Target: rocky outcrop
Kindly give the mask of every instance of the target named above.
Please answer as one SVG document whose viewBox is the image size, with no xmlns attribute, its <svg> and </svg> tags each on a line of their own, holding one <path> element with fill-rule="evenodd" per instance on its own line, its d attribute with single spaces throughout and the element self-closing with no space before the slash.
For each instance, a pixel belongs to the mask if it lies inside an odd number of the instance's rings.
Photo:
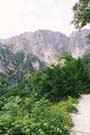
<svg viewBox="0 0 90 135">
<path fill-rule="evenodd" d="M 38 57 L 30 53 L 31 54 L 27 54 L 25 57 L 25 52 L 23 51 L 22 50 L 17 52 L 18 53 L 14 53 L 8 48 L 9 47 L 3 44 L 0 44 L 0 75 L 6 76 L 10 79 L 8 80 L 11 80 L 11 84 L 12 82 L 14 86 L 19 82 L 21 82 L 21 80 L 23 80 L 25 76 L 35 71 L 36 70 L 40 69 L 40 68 L 45 64 L 41 62 Z"/>
<path fill-rule="evenodd" d="M 35 32 L 30 32 L 24 33 L 18 36 L 13 37 L 5 40 L 3 42 L 9 46 L 10 50 L 14 51 L 12 52 L 17 52 L 23 50 L 26 54 L 31 53 L 35 55 L 42 61 L 48 63 L 54 63 L 58 61 L 58 56 L 64 52 L 69 51 L 69 38 L 65 35 L 59 32 L 54 32 L 47 30 L 39 30 Z"/>
<path fill-rule="evenodd" d="M 77 57 L 81 57 L 83 55 L 87 53 L 90 53 L 90 41 L 88 37 L 86 36 L 90 34 L 90 30 L 86 29 L 79 31 L 73 31 L 69 38 L 65 35 L 59 32 L 55 32 L 48 30 L 40 30 L 33 32 L 27 32 L 20 35 L 9 38 L 4 40 L 0 40 L 1 41 L 0 48 L 0 74 L 6 74 L 10 77 L 15 79 L 13 80 L 20 80 L 25 76 L 31 73 L 36 70 L 37 70 L 44 66 L 42 65 L 54 63 L 58 63 L 60 55 L 65 52 L 72 52 L 73 56 L 77 58 Z"/>
<path fill-rule="evenodd" d="M 88 51 L 89 53 L 90 49 L 90 40 L 88 36 L 90 34 L 90 30 L 88 29 L 84 29 L 84 30 L 71 32 L 73 33 L 70 35 L 70 39 L 69 48 L 73 55 L 73 56 L 77 58 L 77 57 L 81 57 L 83 55 Z"/>
<path fill-rule="evenodd" d="M 5 40 L 1 40 L 1 42 L 6 44 L 12 52 L 16 53 L 17 52 L 22 50 L 23 51 L 27 54 L 31 53 L 35 55 L 42 61 L 48 63 L 54 63 L 58 61 L 58 56 L 64 52 L 71 51 L 74 57 L 78 57 L 81 56 L 89 50 L 90 46 L 90 41 L 87 37 L 88 34 L 90 34 L 90 30 L 89 29 L 85 29 L 80 31 L 75 31 L 71 33 L 70 37 L 68 37 L 64 34 L 60 32 L 55 32 L 48 30 L 40 30 L 33 32 L 29 32 L 23 33 L 20 35 L 9 38 Z"/>
</svg>

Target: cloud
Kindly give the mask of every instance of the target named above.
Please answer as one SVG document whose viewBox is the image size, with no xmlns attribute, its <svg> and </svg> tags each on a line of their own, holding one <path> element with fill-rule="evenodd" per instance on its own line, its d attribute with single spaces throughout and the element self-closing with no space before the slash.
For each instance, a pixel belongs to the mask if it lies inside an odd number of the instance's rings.
<svg viewBox="0 0 90 135">
<path fill-rule="evenodd" d="M 72 31 L 73 27 L 69 26 L 70 22 L 72 19 L 72 9 L 71 11 L 72 6 L 77 0 L 40 0 L 0 0 L 0 36 L 1 38 L 10 36 L 21 33 L 21 32 L 28 31 L 33 31 L 39 29 L 48 29 L 65 32 L 67 34 L 68 34 Z"/>
</svg>

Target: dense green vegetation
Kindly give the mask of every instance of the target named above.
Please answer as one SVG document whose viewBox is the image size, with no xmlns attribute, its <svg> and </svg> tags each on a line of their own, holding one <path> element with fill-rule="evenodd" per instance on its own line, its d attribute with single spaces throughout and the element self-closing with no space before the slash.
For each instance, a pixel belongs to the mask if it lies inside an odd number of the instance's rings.
<svg viewBox="0 0 90 135">
<path fill-rule="evenodd" d="M 7 78 L 0 76 L 0 96 L 4 95 L 8 90 L 9 84 L 9 80 Z"/>
<path fill-rule="evenodd" d="M 29 78 L 33 92 L 36 96 L 36 97 L 40 99 L 41 97 L 45 97 L 49 100 L 55 102 L 59 101 L 63 98 L 67 98 L 69 96 L 75 97 L 79 97 L 80 93 L 84 92 L 84 94 L 87 88 L 89 92 L 89 82 L 90 84 L 88 73 L 81 59 L 79 57 L 77 60 L 72 57 L 71 54 L 67 54 L 63 56 L 63 59 L 65 59 L 64 65 L 61 66 L 60 64 L 56 65 L 52 65 L 48 67 L 46 67 L 43 71 L 39 71 L 35 73 Z"/>
<path fill-rule="evenodd" d="M 82 59 L 82 61 L 85 66 L 88 73 L 89 79 L 90 77 L 90 54 L 88 52 L 88 54 L 83 56 Z"/>
<path fill-rule="evenodd" d="M 64 101 L 60 103 L 52 105 L 47 100 L 43 99 L 40 100 L 33 103 L 33 101 L 29 98 L 22 99 L 18 96 L 14 97 L 10 97 L 7 102 L 3 107 L 1 111 L 0 112 L 0 134 L 5 135 L 3 134 L 12 135 L 50 135 L 67 135 L 69 134 L 68 131 L 71 126 L 72 126 L 71 119 L 69 115 L 69 112 L 73 111 L 77 111 L 76 110 L 72 104 L 72 99 L 70 99 L 66 102 L 67 101 Z"/>
<path fill-rule="evenodd" d="M 70 113 L 78 111 L 75 107 L 75 103 L 77 103 L 77 98 L 83 93 L 90 93 L 90 56 L 89 54 L 77 59 L 73 58 L 70 53 L 66 53 L 61 57 L 62 61 L 61 64 L 54 65 L 50 65 L 46 67 L 41 70 L 34 73 L 34 69 L 32 63 L 38 61 L 41 67 L 43 67 L 44 63 L 40 63 L 39 59 L 31 54 L 26 56 L 25 60 L 25 55 L 22 51 L 15 54 L 9 51 L 7 47 L 5 46 L 0 48 L 0 53 L 1 65 L 7 68 L 12 63 L 14 67 L 7 70 L 7 78 L 0 74 L 0 135 L 69 135 L 69 131 L 73 124 L 70 115 Z M 90 0 L 79 0 L 73 8 L 74 14 L 74 20 L 73 22 L 77 28 L 81 28 L 87 24 L 90 24 Z M 30 74 L 29 77 L 25 78 L 25 74 Z M 16 83 L 19 85 L 17 86 L 14 85 Z M 10 87 L 13 83 L 13 88 Z M 15 70 L 15 73 L 12 71 Z"/>
<path fill-rule="evenodd" d="M 0 78 L 0 95 L 1 93 L 0 100 L 0 135 L 69 135 L 69 130 L 73 124 L 70 115 L 70 113 L 74 112 L 78 111 L 77 110 L 74 105 L 76 102 L 76 98 L 80 96 L 81 92 L 82 93 L 90 92 L 90 87 L 89 85 L 90 81 L 88 71 L 88 67 L 85 66 L 86 59 L 86 55 L 83 59 L 77 58 L 79 59 L 74 59 L 69 52 L 68 54 L 64 54 L 61 58 L 63 59 L 64 63 L 56 65 L 50 65 L 44 68 L 43 70 L 35 72 L 20 85 L 14 88 L 10 89 L 9 88 L 9 82 L 8 80 L 4 78 Z M 2 92 L 3 89 L 3 94 Z"/>
<path fill-rule="evenodd" d="M 81 28 L 88 24 L 90 24 L 90 0 L 79 0 L 78 3 L 77 1 L 73 7 L 74 17 L 73 22 L 76 27 L 77 28 Z"/>
</svg>

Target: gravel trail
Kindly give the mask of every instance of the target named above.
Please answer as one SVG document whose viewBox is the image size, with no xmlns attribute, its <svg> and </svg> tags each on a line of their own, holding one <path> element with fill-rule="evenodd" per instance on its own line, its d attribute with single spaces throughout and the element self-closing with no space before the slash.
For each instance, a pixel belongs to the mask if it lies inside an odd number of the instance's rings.
<svg viewBox="0 0 90 135">
<path fill-rule="evenodd" d="M 71 135 L 90 135 L 90 93 L 89 95 L 85 95 L 81 96 L 80 100 L 79 98 L 79 103 L 77 105 L 78 113 L 76 114 L 72 114 L 72 120 L 74 124 L 74 127 L 70 130 L 72 131 Z"/>
</svg>

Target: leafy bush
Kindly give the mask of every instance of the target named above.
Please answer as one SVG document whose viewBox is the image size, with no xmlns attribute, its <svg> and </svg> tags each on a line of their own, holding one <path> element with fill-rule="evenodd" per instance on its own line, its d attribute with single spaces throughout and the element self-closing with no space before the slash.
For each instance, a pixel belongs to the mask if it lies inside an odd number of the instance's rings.
<svg viewBox="0 0 90 135">
<path fill-rule="evenodd" d="M 33 92 L 33 96 L 34 94 L 39 100 L 41 97 L 45 97 L 51 101 L 56 102 L 62 99 L 63 98 L 67 98 L 69 96 L 75 97 L 79 97 L 82 92 L 84 93 L 86 90 L 90 81 L 88 75 L 88 73 L 80 58 L 76 60 L 72 56 L 68 55 L 68 58 L 66 54 L 64 57 L 66 57 L 65 60 L 64 65 L 59 65 L 61 64 L 56 65 L 52 65 L 47 67 L 42 71 L 39 71 L 33 74 L 29 79 L 29 83 L 31 84 Z"/>
<path fill-rule="evenodd" d="M 71 97 L 78 97 L 82 92 L 86 92 L 86 90 L 84 89 L 90 88 L 88 84 L 89 84 L 89 80 L 88 73 L 80 58 L 76 60 L 69 54 L 65 55 L 63 55 L 64 60 L 65 60 L 63 65 L 52 65 L 47 67 L 43 70 L 37 72 L 30 76 L 27 80 L 23 81 L 23 86 L 22 84 L 17 87 L 10 90 L 3 94 L 0 98 L 0 135 L 69 135 L 69 130 L 73 124 L 70 115 L 70 113 L 75 112 L 77 111 L 76 107 L 73 105 L 78 102 Z M 1 79 L 0 81 L 2 90 L 6 86 L 6 82 L 5 81 Z"/>
<path fill-rule="evenodd" d="M 9 97 L 7 104 L 6 103 L 0 112 L 0 134 L 6 135 L 69 135 L 69 130 L 72 125 L 72 122 L 69 113 L 75 111 L 75 109 L 73 105 L 73 101 L 72 98 L 69 98 L 68 101 L 59 102 L 59 103 L 53 105 L 46 100 L 45 99 L 41 99 L 41 100 L 36 102 L 33 104 L 31 100 L 28 98 L 27 97 L 24 101 L 18 97 L 11 97 L 10 99 Z"/>
</svg>

